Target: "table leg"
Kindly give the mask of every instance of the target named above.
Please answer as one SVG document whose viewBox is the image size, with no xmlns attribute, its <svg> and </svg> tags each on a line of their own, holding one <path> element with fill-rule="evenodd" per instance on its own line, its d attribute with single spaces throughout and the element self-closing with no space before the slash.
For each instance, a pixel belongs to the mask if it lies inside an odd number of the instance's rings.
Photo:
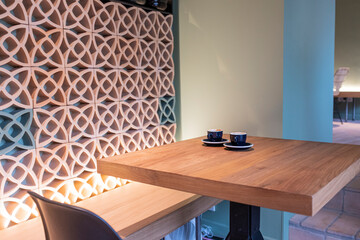
<svg viewBox="0 0 360 240">
<path fill-rule="evenodd" d="M 355 121 L 355 111 L 356 107 L 355 102 L 355 98 L 353 98 L 353 109 L 352 120 Z"/>
<path fill-rule="evenodd" d="M 345 116 L 345 122 L 347 122 L 348 118 L 348 100 L 349 99 L 345 98 L 346 103 L 346 107 L 345 111 L 346 109 Z"/>
<path fill-rule="evenodd" d="M 260 231 L 260 207 L 248 205 L 232 202 L 230 202 L 230 231 L 225 240 L 263 240 L 263 237 Z"/>
<path fill-rule="evenodd" d="M 201 240 L 201 215 L 195 218 L 195 227 L 196 225 L 195 229 L 196 227 L 195 234 L 196 235 L 195 238 L 197 240 Z"/>
</svg>

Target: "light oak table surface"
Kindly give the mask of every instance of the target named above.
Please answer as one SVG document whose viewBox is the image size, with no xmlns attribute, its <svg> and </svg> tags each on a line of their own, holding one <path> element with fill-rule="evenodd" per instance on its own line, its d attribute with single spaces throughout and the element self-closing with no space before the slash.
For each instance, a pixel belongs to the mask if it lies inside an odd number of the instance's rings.
<svg viewBox="0 0 360 240">
<path fill-rule="evenodd" d="M 333 97 L 337 97 L 348 98 L 348 97 L 355 98 L 360 98 L 360 92 L 338 92 L 340 93 L 336 96 Z"/>
<path fill-rule="evenodd" d="M 145 240 L 160 239 L 189 221 L 193 218 L 198 216 L 213 206 L 221 202 L 221 200 L 217 199 L 174 190 L 141 183 L 132 182 L 121 187 L 111 190 L 76 203 L 73 205 L 89 210 L 104 219 L 120 236 L 124 240 Z M 41 218 L 37 217 L 8 228 L 0 230 L 0 240 L 44 240 L 46 239 Z"/>
<path fill-rule="evenodd" d="M 136 181 L 164 187 L 246 204 L 307 215 L 314 215 L 341 189 L 360 172 L 360 146 L 353 145 L 290 140 L 259 137 L 248 137 L 248 142 L 253 143 L 255 147 L 248 151 L 232 151 L 226 150 L 222 147 L 205 147 L 200 140 L 206 137 L 200 137 L 153 148 L 98 160 L 98 172 L 109 175 L 116 176 Z"/>
</svg>

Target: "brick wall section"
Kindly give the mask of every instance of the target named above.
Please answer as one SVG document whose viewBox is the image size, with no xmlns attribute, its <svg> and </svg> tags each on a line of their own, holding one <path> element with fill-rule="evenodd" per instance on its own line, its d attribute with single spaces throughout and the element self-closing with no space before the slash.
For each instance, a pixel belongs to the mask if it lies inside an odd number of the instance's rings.
<svg viewBox="0 0 360 240">
<path fill-rule="evenodd" d="M 290 221 L 289 240 L 339 240 L 360 239 L 360 173 L 344 188 L 321 210 L 313 217 L 309 217 L 301 215 L 295 215 Z"/>
</svg>

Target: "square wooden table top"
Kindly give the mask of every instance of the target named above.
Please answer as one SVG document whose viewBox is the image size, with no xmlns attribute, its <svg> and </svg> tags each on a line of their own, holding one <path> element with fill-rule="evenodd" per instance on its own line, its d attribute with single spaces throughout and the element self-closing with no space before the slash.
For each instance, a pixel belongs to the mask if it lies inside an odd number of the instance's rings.
<svg viewBox="0 0 360 240">
<path fill-rule="evenodd" d="M 315 215 L 328 201 L 360 172 L 360 146 L 356 145 L 314 142 L 257 137 L 248 137 L 248 141 L 254 144 L 253 150 L 245 151 L 232 151 L 226 150 L 222 147 L 205 147 L 200 140 L 206 137 L 200 137 L 153 148 L 98 160 L 98 172 L 103 174 L 110 175 L 145 183 L 246 204 L 308 215 Z"/>
</svg>

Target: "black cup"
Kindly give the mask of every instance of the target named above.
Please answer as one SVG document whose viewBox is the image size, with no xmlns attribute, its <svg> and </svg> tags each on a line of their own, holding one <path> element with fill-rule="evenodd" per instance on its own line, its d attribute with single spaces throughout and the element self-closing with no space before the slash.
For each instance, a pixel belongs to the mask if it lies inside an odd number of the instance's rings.
<svg viewBox="0 0 360 240">
<path fill-rule="evenodd" d="M 207 131 L 208 135 L 207 133 L 208 140 L 215 142 L 218 142 L 222 140 L 223 132 L 221 129 L 211 129 Z"/>
<path fill-rule="evenodd" d="M 242 146 L 246 144 L 246 141 L 247 133 L 243 132 L 232 132 L 234 133 L 230 133 L 230 136 L 231 144 L 235 146 Z"/>
<path fill-rule="evenodd" d="M 150 4 L 152 7 L 157 8 L 157 9 L 162 11 L 166 10 L 168 2 L 168 0 L 151 0 L 147 1 L 151 3 Z"/>
</svg>

